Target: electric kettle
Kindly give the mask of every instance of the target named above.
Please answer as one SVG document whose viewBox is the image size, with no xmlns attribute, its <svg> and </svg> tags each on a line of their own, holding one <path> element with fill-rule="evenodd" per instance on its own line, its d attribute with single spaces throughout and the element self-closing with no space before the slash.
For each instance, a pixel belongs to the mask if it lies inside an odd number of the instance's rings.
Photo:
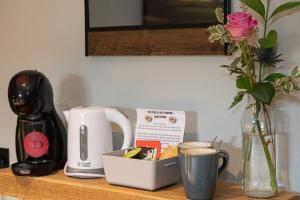
<svg viewBox="0 0 300 200">
<path fill-rule="evenodd" d="M 101 155 L 112 151 L 113 149 L 111 122 L 113 122 L 119 125 L 123 131 L 124 137 L 122 149 L 125 149 L 130 147 L 132 139 L 132 129 L 131 124 L 127 117 L 117 110 L 112 108 L 98 107 L 76 107 L 68 111 L 64 111 L 64 114 L 68 123 L 68 144 L 67 155 L 68 159 L 64 171 L 65 175 L 80 178 L 92 178 L 105 177 Z"/>
</svg>

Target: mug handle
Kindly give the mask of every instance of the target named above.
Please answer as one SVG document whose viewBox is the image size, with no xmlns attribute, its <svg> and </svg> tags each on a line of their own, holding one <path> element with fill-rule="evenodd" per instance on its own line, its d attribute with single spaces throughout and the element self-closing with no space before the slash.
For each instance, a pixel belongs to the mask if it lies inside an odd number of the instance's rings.
<svg viewBox="0 0 300 200">
<path fill-rule="evenodd" d="M 223 160 L 222 167 L 221 165 L 218 169 L 218 177 L 219 177 L 221 173 L 225 170 L 228 165 L 229 159 L 229 155 L 226 151 L 222 150 L 220 150 L 219 153 L 219 159 L 222 159 Z"/>
</svg>

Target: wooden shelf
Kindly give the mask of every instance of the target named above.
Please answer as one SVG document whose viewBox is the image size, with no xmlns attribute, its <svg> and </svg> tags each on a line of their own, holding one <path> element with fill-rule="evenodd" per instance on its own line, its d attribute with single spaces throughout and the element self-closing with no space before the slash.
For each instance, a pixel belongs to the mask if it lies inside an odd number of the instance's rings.
<svg viewBox="0 0 300 200">
<path fill-rule="evenodd" d="M 119 199 L 126 200 L 140 199 L 147 200 L 167 200 L 171 199 L 178 200 L 186 199 L 184 193 L 183 187 L 179 184 L 164 188 L 154 192 L 129 188 L 126 187 L 114 186 L 107 184 L 104 178 L 94 179 L 77 179 L 64 176 L 63 172 L 61 171 L 56 172 L 51 175 L 42 177 L 18 177 L 13 175 L 9 169 L 0 169 L 0 195 L 4 195 L 22 198 L 22 199 L 27 200 L 47 199 L 66 200 L 66 199 L 79 200 L 87 199 L 91 200 L 95 199 L 100 200 L 108 200 L 110 199 L 115 200 Z M 214 199 L 228 199 L 243 200 L 252 199 L 242 195 L 241 189 L 239 185 L 235 185 L 222 182 L 218 182 L 215 194 Z M 272 199 L 289 200 L 300 200 L 300 197 L 293 193 L 284 191 L 281 191 L 277 197 Z"/>
</svg>

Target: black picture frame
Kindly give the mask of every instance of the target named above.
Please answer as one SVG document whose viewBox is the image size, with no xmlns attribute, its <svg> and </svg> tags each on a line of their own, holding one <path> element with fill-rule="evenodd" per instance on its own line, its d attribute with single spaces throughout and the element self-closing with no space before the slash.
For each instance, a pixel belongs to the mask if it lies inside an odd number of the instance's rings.
<svg viewBox="0 0 300 200">
<path fill-rule="evenodd" d="M 89 17 L 89 0 L 84 0 L 85 18 L 85 56 L 87 56 L 91 55 L 89 52 L 89 33 L 104 32 L 119 32 L 128 31 L 149 30 L 153 30 L 157 29 L 161 30 L 168 29 L 177 29 L 196 28 L 194 29 L 201 28 L 207 28 L 212 25 L 214 25 L 214 23 L 205 23 L 183 24 L 178 24 L 156 25 L 149 25 L 143 26 L 145 25 L 133 26 L 125 26 L 103 27 L 91 27 L 89 26 L 90 22 Z M 226 16 L 231 13 L 231 0 L 224 0 L 223 7 L 224 12 L 225 16 L 225 23 L 226 21 Z M 224 48 L 224 55 L 227 55 L 227 45 L 225 45 Z"/>
</svg>

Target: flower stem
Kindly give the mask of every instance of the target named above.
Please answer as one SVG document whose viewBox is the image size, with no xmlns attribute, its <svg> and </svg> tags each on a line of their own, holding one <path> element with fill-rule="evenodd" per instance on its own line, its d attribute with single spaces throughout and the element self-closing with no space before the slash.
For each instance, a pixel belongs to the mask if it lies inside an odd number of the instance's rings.
<svg viewBox="0 0 300 200">
<path fill-rule="evenodd" d="M 268 145 L 265 140 L 264 135 L 263 137 L 262 131 L 260 126 L 260 122 L 258 117 L 260 109 L 260 103 L 258 102 L 256 102 L 256 112 L 255 121 L 259 134 L 259 135 L 263 148 L 266 158 L 269 170 L 271 180 L 271 184 L 270 182 L 273 191 L 276 193 L 277 193 L 277 187 L 276 172 L 274 164 L 273 165 L 272 161 L 269 149 L 268 150 Z"/>
<path fill-rule="evenodd" d="M 262 82 L 264 74 L 264 69 L 265 65 L 262 63 L 261 62 L 259 69 L 259 82 Z"/>
<path fill-rule="evenodd" d="M 250 63 L 250 58 L 249 51 L 247 51 L 248 46 L 247 42 L 243 41 L 241 43 L 240 41 L 240 46 L 242 53 L 242 55 L 241 55 L 245 65 L 246 65 L 246 71 L 248 72 L 246 72 L 250 82 L 250 86 L 252 89 L 255 82 L 255 78 L 254 80 L 252 75 L 253 67 L 252 63 Z"/>
<path fill-rule="evenodd" d="M 265 17 L 264 22 L 265 20 L 264 25 L 264 37 L 266 37 L 267 30 L 269 18 L 268 16 L 269 14 L 270 0 L 268 0 L 267 3 L 267 7 L 265 15 Z"/>
</svg>

